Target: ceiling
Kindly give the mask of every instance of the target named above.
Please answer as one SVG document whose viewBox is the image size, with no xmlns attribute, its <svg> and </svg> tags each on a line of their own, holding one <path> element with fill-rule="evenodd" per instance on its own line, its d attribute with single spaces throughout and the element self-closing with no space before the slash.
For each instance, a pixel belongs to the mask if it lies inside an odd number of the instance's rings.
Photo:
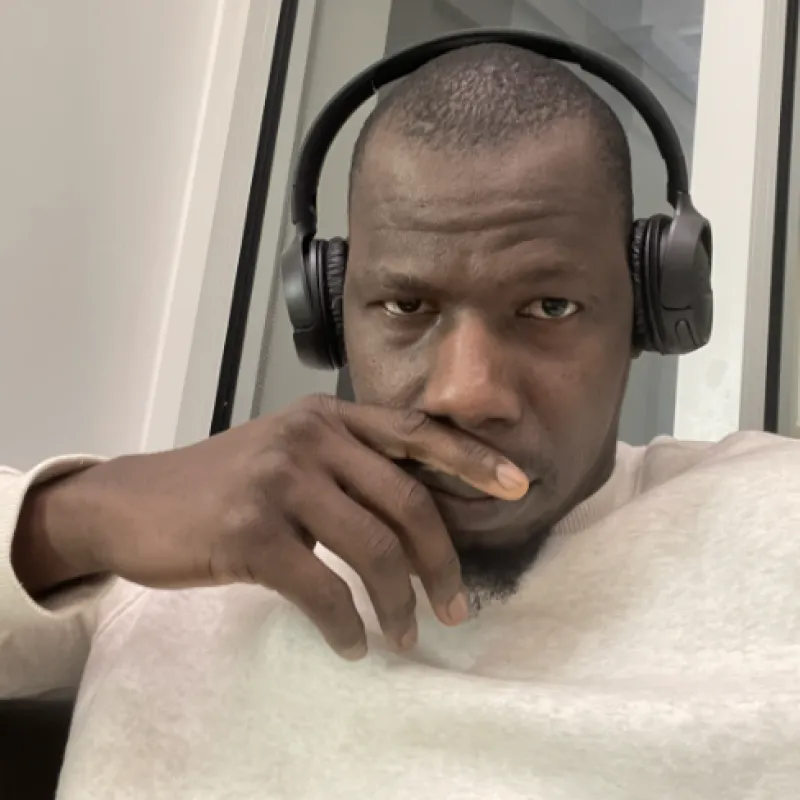
<svg viewBox="0 0 800 800">
<path fill-rule="evenodd" d="M 696 99 L 704 5 L 704 0 L 438 0 L 446 5 L 456 9 L 467 19 L 479 25 L 498 25 L 513 24 L 518 13 L 523 11 L 544 23 L 543 31 L 555 30 L 581 32 L 581 43 L 609 52 L 621 45 L 634 54 L 669 83 L 694 106 Z"/>
<path fill-rule="evenodd" d="M 613 32 L 644 61 L 678 89 L 681 93 L 694 102 L 696 98 L 704 8 L 704 0 L 573 0 L 608 29 Z M 537 0 L 527 0 L 529 5 L 537 7 Z"/>
</svg>

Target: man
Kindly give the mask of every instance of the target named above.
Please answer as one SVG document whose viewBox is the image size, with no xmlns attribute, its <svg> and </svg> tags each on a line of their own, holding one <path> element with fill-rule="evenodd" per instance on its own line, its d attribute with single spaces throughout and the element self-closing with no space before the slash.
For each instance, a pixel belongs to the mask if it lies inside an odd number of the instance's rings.
<svg viewBox="0 0 800 800">
<path fill-rule="evenodd" d="M 790 798 L 800 784 L 800 448 L 793 442 L 759 433 L 737 434 L 716 445 L 659 439 L 645 449 L 616 444 L 619 414 L 631 360 L 633 304 L 627 258 L 632 212 L 630 158 L 623 130 L 607 106 L 567 69 L 510 46 L 487 45 L 457 51 L 428 64 L 384 97 L 363 130 L 354 157 L 350 197 L 350 252 L 345 294 L 346 341 L 357 405 L 318 396 L 184 450 L 111 460 L 64 459 L 0 479 L 0 532 L 7 558 L 0 574 L 0 692 L 7 697 L 81 686 L 60 788 L 62 798 L 541 798 Z"/>
</svg>

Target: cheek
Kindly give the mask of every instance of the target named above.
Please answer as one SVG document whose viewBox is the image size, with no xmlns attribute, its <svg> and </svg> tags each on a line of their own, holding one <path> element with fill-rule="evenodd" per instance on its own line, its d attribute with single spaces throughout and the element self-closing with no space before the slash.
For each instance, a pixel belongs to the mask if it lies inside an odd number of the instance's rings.
<svg viewBox="0 0 800 800">
<path fill-rule="evenodd" d="M 547 364 L 546 373 L 538 369 L 532 370 L 528 393 L 534 399 L 533 405 L 542 425 L 549 430 L 555 443 L 574 453 L 578 450 L 590 450 L 606 440 L 609 431 L 616 423 L 624 395 L 630 363 L 629 356 L 610 358 L 607 352 L 593 346 L 575 358 L 555 364 Z"/>
<path fill-rule="evenodd" d="M 424 389 L 425 367 L 421 354 L 405 351 L 387 350 L 372 326 L 365 324 L 359 315 L 355 314 L 346 322 L 345 335 L 349 371 L 355 397 L 359 403 L 398 408 L 412 407 Z"/>
<path fill-rule="evenodd" d="M 591 481 L 616 445 L 619 416 L 625 384 L 626 369 L 616 362 L 612 365 L 606 361 L 601 368 L 599 359 L 597 365 L 583 364 L 579 367 L 567 365 L 550 379 L 544 392 L 541 385 L 533 411 L 543 451 L 552 461 L 556 482 L 551 488 L 555 496 L 564 499 L 588 490 L 586 481 Z"/>
</svg>

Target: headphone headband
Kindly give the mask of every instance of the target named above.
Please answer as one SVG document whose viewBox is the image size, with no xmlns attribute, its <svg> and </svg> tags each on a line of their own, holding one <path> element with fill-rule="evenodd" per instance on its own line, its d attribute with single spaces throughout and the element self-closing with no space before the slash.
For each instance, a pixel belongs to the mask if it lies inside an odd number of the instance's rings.
<svg viewBox="0 0 800 800">
<path fill-rule="evenodd" d="M 317 191 L 324 160 L 337 133 L 354 112 L 382 87 L 413 72 L 428 62 L 450 51 L 484 43 L 501 43 L 522 48 L 552 59 L 576 65 L 588 73 L 598 77 L 625 97 L 638 112 L 649 128 L 667 168 L 667 201 L 675 209 L 681 195 L 689 195 L 688 168 L 678 134 L 668 115 L 649 88 L 635 75 L 609 58 L 585 47 L 541 34 L 501 28 L 454 33 L 408 48 L 369 67 L 350 80 L 324 107 L 305 137 L 296 169 L 291 201 L 292 221 L 300 236 L 314 236 L 317 229 Z"/>
</svg>

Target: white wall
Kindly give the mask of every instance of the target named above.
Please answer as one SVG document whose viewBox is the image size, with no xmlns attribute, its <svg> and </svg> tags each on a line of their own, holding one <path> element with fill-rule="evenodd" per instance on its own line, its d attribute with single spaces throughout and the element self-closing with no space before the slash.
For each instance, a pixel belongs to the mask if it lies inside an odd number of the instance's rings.
<svg viewBox="0 0 800 800">
<path fill-rule="evenodd" d="M 179 364 L 185 363 L 187 347 L 190 352 L 184 381 L 163 360 L 160 381 L 161 395 L 155 397 L 151 407 L 158 413 L 151 418 L 150 433 L 151 446 L 159 446 L 158 440 L 167 441 L 177 423 L 176 444 L 181 445 L 201 439 L 207 435 L 213 413 L 223 347 L 229 319 L 230 303 L 253 172 L 253 167 L 269 78 L 281 0 L 250 2 L 246 35 L 240 52 L 230 46 L 230 57 L 241 56 L 232 114 L 229 121 L 223 116 L 219 128 L 227 134 L 218 194 L 209 198 L 215 201 L 204 276 L 193 328 L 185 325 L 176 330 L 177 351 L 175 359 Z M 275 155 L 270 181 L 280 181 L 285 164 L 277 151 Z M 303 19 L 298 15 L 292 47 L 302 40 Z M 291 112 L 291 98 L 285 96 L 282 113 Z M 252 302 L 255 306 L 260 298 L 257 284 Z"/>
<path fill-rule="evenodd" d="M 248 24 L 250 0 L 4 0 L 0 5 L 0 280 L 0 462 L 25 466 L 54 453 L 84 451 L 112 454 L 170 445 L 174 440 L 212 237 L 212 230 Z M 234 235 L 235 250 L 225 253 L 227 278 L 217 276 L 220 309 L 228 302 L 238 246 Z M 226 314 L 206 348 L 221 350 Z"/>
<path fill-rule="evenodd" d="M 680 360 L 675 425 L 675 435 L 689 439 L 714 440 L 738 429 L 761 429 L 763 425 L 765 371 L 774 215 L 776 168 L 787 0 L 706 0 L 699 85 L 692 192 L 695 201 L 714 225 L 715 249 L 712 279 L 715 295 L 714 332 L 709 346 Z"/>
</svg>

